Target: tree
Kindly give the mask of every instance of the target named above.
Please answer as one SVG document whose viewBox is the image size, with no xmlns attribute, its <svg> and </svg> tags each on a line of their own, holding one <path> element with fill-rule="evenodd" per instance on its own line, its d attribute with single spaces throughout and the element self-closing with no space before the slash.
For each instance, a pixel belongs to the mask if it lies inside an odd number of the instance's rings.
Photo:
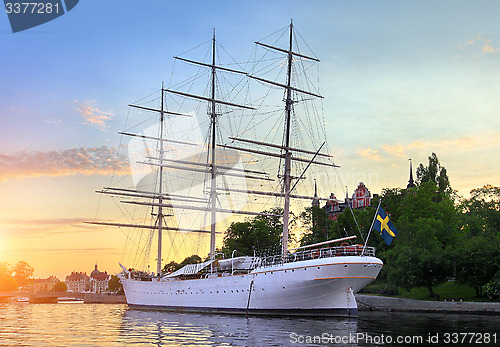
<svg viewBox="0 0 500 347">
<path fill-rule="evenodd" d="M 17 283 L 14 277 L 13 276 L 13 270 L 11 265 L 5 262 L 1 263 L 0 264 L 0 291 L 16 291 L 18 287 Z"/>
<path fill-rule="evenodd" d="M 441 166 L 436 154 L 432 153 L 428 158 L 429 163 L 426 167 L 421 163 L 417 169 L 417 185 L 428 182 L 432 182 L 437 188 L 437 193 L 436 200 L 441 200 L 444 194 L 449 196 L 453 193 L 447 173 L 446 167 Z"/>
<path fill-rule="evenodd" d="M 328 218 L 327 214 L 325 209 L 318 206 L 312 206 L 306 208 L 299 216 L 300 223 L 306 227 L 307 231 L 302 237 L 300 241 L 301 246 L 317 243 L 328 240 L 330 236 L 331 232 L 330 230 L 332 226 L 333 221 Z"/>
<path fill-rule="evenodd" d="M 169 273 L 174 272 L 178 270 L 186 265 L 191 264 L 197 264 L 202 262 L 202 260 L 200 256 L 196 255 L 192 255 L 188 257 L 187 257 L 180 263 L 178 263 L 174 261 L 172 261 L 166 264 L 163 268 L 162 272 L 165 273 Z"/>
<path fill-rule="evenodd" d="M 482 235 L 489 238 L 498 237 L 500 236 L 500 187 L 495 187 L 491 185 L 485 185 L 484 187 L 471 190 L 471 198 L 462 200 L 459 206 L 462 213 L 461 216 L 463 230 L 465 235 L 473 236 Z"/>
<path fill-rule="evenodd" d="M 32 267 L 27 263 L 23 261 L 18 261 L 14 266 L 13 271 L 15 275 L 16 276 L 14 276 L 17 282 L 20 286 L 25 285 L 28 281 L 28 280 L 33 278 L 33 276 L 34 268 Z"/>
<path fill-rule="evenodd" d="M 65 292 L 67 291 L 67 287 L 65 283 L 63 282 L 59 282 L 55 284 L 52 290 L 52 291 L 57 292 Z"/>
<path fill-rule="evenodd" d="M 458 235 L 457 210 L 450 196 L 443 194 L 440 199 L 436 199 L 436 186 L 434 182 L 427 181 L 410 190 L 400 190 L 398 195 L 389 190 L 389 199 L 382 198 L 384 209 L 391 213 L 391 219 L 399 231 L 399 235 L 394 241 L 394 246 L 383 249 L 383 255 L 386 259 L 387 265 L 383 271 L 388 280 L 392 283 L 408 290 L 412 288 L 424 286 L 428 288 L 430 297 L 434 295 L 433 287 L 445 281 L 453 276 L 453 270 L 451 262 L 451 253 L 454 248 Z"/>
<path fill-rule="evenodd" d="M 458 283 L 471 286 L 475 289 L 477 298 L 481 296 L 483 287 L 492 280 L 494 276 L 500 269 L 500 249 L 498 239 L 489 240 L 485 237 L 481 236 L 463 238 L 458 244 L 453 255 L 455 270 L 455 278 Z"/>
<path fill-rule="evenodd" d="M 186 265 L 191 264 L 197 264 L 202 262 L 202 260 L 200 256 L 196 255 L 192 255 L 187 257 L 179 264 L 179 268 L 181 268 Z"/>
<path fill-rule="evenodd" d="M 500 301 L 500 271 L 498 271 L 491 282 L 490 282 L 486 285 L 486 289 L 485 291 L 487 296 L 489 300 L 494 301 Z"/>
<path fill-rule="evenodd" d="M 269 213 L 269 215 L 261 215 L 257 216 L 252 219 L 245 222 L 238 222 L 232 223 L 226 232 L 223 240 L 223 244 L 221 250 L 226 257 L 230 257 L 233 251 L 237 250 L 239 255 L 253 255 L 255 250 L 262 251 L 277 251 L 279 248 L 282 230 L 283 226 L 281 218 L 283 213 L 282 209 L 275 208 L 270 211 L 265 211 L 262 213 Z"/>
<path fill-rule="evenodd" d="M 3 262 L 1 263 L 0 264 L 0 275 L 4 275 L 11 276 L 13 275 L 13 270 L 12 266 L 9 263 Z"/>
<path fill-rule="evenodd" d="M 119 276 L 113 275 L 112 274 L 108 283 L 108 291 L 109 291 L 118 295 L 123 295 L 124 293 L 123 287 L 118 277 Z"/>
<path fill-rule="evenodd" d="M 163 273 L 170 273 L 175 271 L 179 269 L 180 267 L 178 263 L 174 261 L 172 261 L 166 264 L 165 265 L 162 270 Z"/>
<path fill-rule="evenodd" d="M 453 257 L 455 266 L 455 277 L 458 283 L 469 285 L 475 288 L 477 296 L 481 296 L 484 286 L 492 281 L 494 276 L 500 269 L 500 188 L 490 185 L 486 185 L 481 188 L 472 189 L 470 198 L 462 200 L 459 206 L 460 214 L 460 238 Z"/>
<path fill-rule="evenodd" d="M 387 252 L 387 275 L 390 282 L 398 286 L 408 290 L 418 287 L 426 287 L 429 291 L 429 296 L 434 297 L 433 287 L 446 281 L 452 274 L 451 260 L 446 251 L 446 245 L 436 237 L 436 233 L 444 232 L 445 224 L 438 220 L 429 218 L 418 218 L 417 220 L 400 229 L 400 234 L 395 240 L 397 247 L 390 248 Z"/>
</svg>

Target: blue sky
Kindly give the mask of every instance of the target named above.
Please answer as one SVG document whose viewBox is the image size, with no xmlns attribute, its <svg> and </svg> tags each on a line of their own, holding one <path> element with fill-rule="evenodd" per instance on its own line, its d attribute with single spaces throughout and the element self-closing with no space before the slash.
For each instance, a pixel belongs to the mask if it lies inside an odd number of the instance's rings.
<svg viewBox="0 0 500 347">
<path fill-rule="evenodd" d="M 82 1 L 69 13 L 39 27 L 13 34 L 6 14 L 0 14 L 0 155 L 9 155 L 8 162 L 0 160 L 0 189 L 4 197 L 0 202 L 0 210 L 10 211 L 0 215 L 4 235 L 8 234 L 5 220 L 26 218 L 26 208 L 33 210 L 37 219 L 82 218 L 94 215 L 97 202 L 92 196 L 93 187 L 106 184 L 109 180 L 107 168 L 102 168 L 93 174 L 86 169 L 60 172 L 50 171 L 48 167 L 67 157 L 78 155 L 104 156 L 101 146 L 115 147 L 130 103 L 159 89 L 161 81 L 169 80 L 174 56 L 210 39 L 215 26 L 218 40 L 236 59 L 246 60 L 256 41 L 287 25 L 292 18 L 297 29 L 320 60 L 321 90 L 330 146 L 343 169 L 344 181 L 352 191 L 362 178 L 373 193 L 379 193 L 383 187 L 404 187 L 408 178 L 408 157 L 413 158 L 415 167 L 434 151 L 448 171 L 452 186 L 465 196 L 472 189 L 487 184 L 500 185 L 500 166 L 497 162 L 500 139 L 499 95 L 500 91 L 500 1 L 282 1 L 117 1 L 102 1 Z M 21 242 L 9 236 L 9 262 L 22 256 Z M 79 193 L 79 200 L 68 204 L 70 189 Z M 20 199 L 18 192 L 29 195 L 31 199 Z M 97 255 L 90 252 L 91 264 Z"/>
</svg>

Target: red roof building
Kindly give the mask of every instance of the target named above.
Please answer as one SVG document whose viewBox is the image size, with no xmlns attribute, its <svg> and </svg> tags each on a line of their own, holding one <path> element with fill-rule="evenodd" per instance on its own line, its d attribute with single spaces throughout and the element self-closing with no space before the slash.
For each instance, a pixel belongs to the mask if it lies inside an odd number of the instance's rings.
<svg viewBox="0 0 500 347">
<path fill-rule="evenodd" d="M 360 182 L 352 197 L 352 208 L 356 209 L 357 208 L 362 208 L 370 206 L 371 199 L 371 195 L 369 190 L 366 187 L 363 182 Z"/>
</svg>

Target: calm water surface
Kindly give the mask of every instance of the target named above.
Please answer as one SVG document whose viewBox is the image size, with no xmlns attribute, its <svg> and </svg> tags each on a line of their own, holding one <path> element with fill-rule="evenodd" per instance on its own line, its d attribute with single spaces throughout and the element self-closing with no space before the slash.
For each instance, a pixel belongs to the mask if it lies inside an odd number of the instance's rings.
<svg viewBox="0 0 500 347">
<path fill-rule="evenodd" d="M 324 319 L 251 317 L 199 314 L 179 314 L 166 312 L 133 310 L 124 305 L 87 304 L 75 303 L 43 304 L 11 303 L 0 305 L 0 346 L 202 346 L 283 346 L 328 345 L 373 346 L 378 342 L 382 345 L 400 346 L 409 345 L 470 345 L 469 337 L 476 333 L 476 339 L 481 336 L 483 345 L 493 345 L 493 334 L 497 334 L 497 345 L 500 345 L 500 316 L 395 313 L 377 312 L 361 312 L 357 319 L 332 318 Z M 424 341 L 414 340 L 419 343 L 396 343 L 397 336 L 408 339 L 421 335 Z M 486 333 L 491 334 L 491 340 L 489 344 L 484 343 Z M 463 344 L 459 343 L 463 336 L 459 333 L 469 333 Z M 434 337 L 439 333 L 439 340 L 428 341 L 430 336 Z M 449 334 L 450 343 L 445 343 L 445 333 Z M 451 343 L 454 336 L 458 338 L 457 343 Z M 359 338 L 353 341 L 354 336 Z M 346 344 L 341 343 L 343 338 Z"/>
</svg>

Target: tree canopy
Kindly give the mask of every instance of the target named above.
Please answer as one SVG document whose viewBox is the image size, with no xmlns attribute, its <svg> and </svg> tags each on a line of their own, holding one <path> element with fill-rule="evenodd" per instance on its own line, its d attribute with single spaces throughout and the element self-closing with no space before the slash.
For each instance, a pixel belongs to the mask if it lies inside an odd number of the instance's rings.
<svg viewBox="0 0 500 347">
<path fill-rule="evenodd" d="M 26 285 L 31 278 L 32 280 L 34 269 L 29 264 L 23 261 L 19 261 L 13 266 L 5 262 L 0 263 L 0 291 L 14 291 L 18 289 L 18 286 Z"/>
<path fill-rule="evenodd" d="M 124 293 L 123 287 L 117 275 L 111 275 L 110 279 L 108 282 L 108 291 L 119 295 L 123 295 Z"/>
<path fill-rule="evenodd" d="M 283 229 L 282 218 L 283 213 L 282 209 L 277 208 L 270 211 L 263 211 L 271 215 L 260 215 L 248 220 L 244 222 L 236 222 L 231 224 L 225 234 L 221 251 L 227 257 L 231 257 L 233 251 L 236 250 L 238 255 L 253 255 L 255 251 L 264 252 L 269 251 L 274 252 L 278 250 L 280 246 L 282 230 Z"/>
<path fill-rule="evenodd" d="M 394 286 L 407 289 L 418 287 L 427 287 L 431 297 L 434 293 L 433 287 L 449 280 L 475 288 L 477 296 L 482 295 L 484 287 L 496 288 L 492 278 L 500 271 L 500 188 L 489 185 L 471 191 L 471 198 L 458 200 L 451 187 L 446 168 L 440 163 L 437 154 L 433 153 L 428 158 L 428 165 L 420 164 L 417 170 L 417 186 L 409 189 L 393 188 L 384 188 L 381 194 L 382 206 L 400 233 L 389 247 L 373 232 L 367 244 L 376 247 L 378 256 L 385 264 L 378 279 Z M 308 226 L 308 230 L 301 240 L 302 245 L 310 244 L 347 235 L 358 235 L 358 241 L 363 240 L 359 235 L 358 226 L 364 236 L 368 232 L 379 200 L 374 198 L 370 207 L 352 210 L 346 209 L 333 220 L 328 219 L 323 209 L 308 208 L 301 216 L 304 225 Z M 353 221 L 356 216 L 357 224 Z M 497 292 L 491 288 L 490 292 Z"/>
</svg>

